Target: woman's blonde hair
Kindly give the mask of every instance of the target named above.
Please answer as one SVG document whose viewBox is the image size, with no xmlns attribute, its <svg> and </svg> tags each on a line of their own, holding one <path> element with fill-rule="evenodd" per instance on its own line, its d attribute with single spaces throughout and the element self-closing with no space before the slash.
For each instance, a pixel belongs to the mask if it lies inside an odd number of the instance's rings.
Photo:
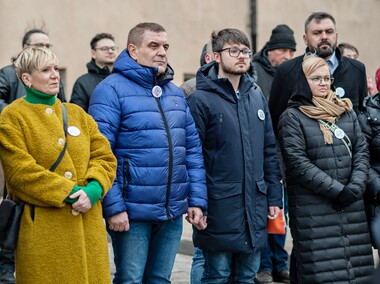
<svg viewBox="0 0 380 284">
<path fill-rule="evenodd" d="M 315 71 L 321 67 L 327 66 L 325 67 L 329 68 L 329 67 L 325 60 L 315 55 L 307 55 L 306 57 L 305 55 L 302 65 L 302 69 L 307 79 L 307 77 L 308 77 Z"/>
<path fill-rule="evenodd" d="M 49 63 L 52 62 L 58 64 L 58 59 L 54 53 L 49 49 L 41 47 L 33 47 L 23 50 L 14 63 L 15 68 L 17 76 L 20 80 L 23 73 L 31 74 L 35 70 L 40 70 Z"/>
</svg>

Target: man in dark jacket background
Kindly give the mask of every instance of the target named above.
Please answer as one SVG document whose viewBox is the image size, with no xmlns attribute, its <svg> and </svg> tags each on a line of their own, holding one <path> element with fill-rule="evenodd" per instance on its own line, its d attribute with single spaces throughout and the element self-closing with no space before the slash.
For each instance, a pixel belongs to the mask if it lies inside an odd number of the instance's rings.
<svg viewBox="0 0 380 284">
<path fill-rule="evenodd" d="M 254 55 L 252 59 L 252 64 L 254 68 L 254 77 L 255 81 L 262 91 L 268 101 L 273 79 L 277 69 L 282 63 L 292 59 L 296 50 L 296 44 L 293 30 L 284 24 L 276 26 L 272 31 L 271 37 L 261 50 Z M 277 282 L 289 282 L 288 258 L 288 254 L 285 249 L 286 234 L 268 234 L 268 243 L 261 253 L 261 257 L 260 268 L 255 280 L 256 284 L 273 283 L 273 276 Z M 284 198 L 284 214 L 287 215 L 287 196 L 285 191 Z M 279 151 L 279 161 L 281 156 Z"/>
<path fill-rule="evenodd" d="M 235 279 L 238 283 L 253 283 L 255 275 L 259 268 L 260 260 L 260 251 L 266 242 L 267 234 L 267 218 L 276 218 L 282 205 L 281 176 L 276 156 L 276 145 L 266 100 L 247 72 L 250 66 L 251 53 L 248 37 L 238 29 L 225 29 L 212 34 L 212 46 L 215 61 L 201 67 L 197 74 L 197 90 L 187 98 L 202 142 L 206 169 L 208 198 L 208 227 L 204 230 L 195 230 L 194 243 L 202 249 L 205 259 L 204 271 L 202 284 L 217 279 L 221 283 L 230 283 L 233 271 Z M 236 270 L 232 268 L 232 258 L 236 266 Z"/>
<path fill-rule="evenodd" d="M 92 59 L 87 65 L 88 72 L 77 79 L 73 87 L 73 90 L 70 102 L 79 105 L 87 112 L 88 110 L 90 98 L 95 87 L 105 78 L 111 73 L 113 65 L 115 61 L 117 48 L 115 45 L 114 37 L 108 33 L 99 33 L 92 39 L 90 44 L 91 48 L 91 53 Z"/>
<path fill-rule="evenodd" d="M 259 52 L 256 53 L 252 58 L 252 64 L 254 68 L 254 77 L 255 81 L 262 91 L 266 99 L 269 100 L 270 91 L 274 75 L 279 65 L 284 62 L 292 59 L 296 50 L 296 44 L 293 30 L 284 24 L 282 24 L 275 27 L 272 31 L 270 39 Z"/>
<path fill-rule="evenodd" d="M 355 112 L 357 113 L 362 109 L 363 101 L 368 92 L 367 87 L 365 66 L 361 62 L 342 56 L 341 52 L 337 46 L 338 34 L 336 30 L 336 23 L 333 16 L 325 12 L 315 12 L 309 16 L 305 22 L 305 33 L 303 37 L 307 52 L 315 53 L 320 57 L 326 60 L 330 67 L 331 73 L 334 78 L 334 87 L 338 97 L 351 99 Z M 269 107 L 275 132 L 277 129 L 278 122 L 281 115 L 287 107 L 288 101 L 295 89 L 298 74 L 299 74 L 304 55 L 302 55 L 280 65 L 273 80 L 269 102 Z"/>
</svg>

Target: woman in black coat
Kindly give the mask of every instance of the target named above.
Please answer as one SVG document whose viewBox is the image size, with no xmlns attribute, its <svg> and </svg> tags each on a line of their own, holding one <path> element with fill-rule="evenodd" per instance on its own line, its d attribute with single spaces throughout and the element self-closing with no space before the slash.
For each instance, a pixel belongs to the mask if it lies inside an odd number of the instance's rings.
<svg viewBox="0 0 380 284">
<path fill-rule="evenodd" d="M 365 194 L 364 197 L 368 221 L 373 230 L 373 225 L 372 223 L 376 216 L 380 216 L 380 93 L 368 97 L 364 100 L 362 113 L 359 116 L 359 121 L 360 125 L 369 145 L 370 157 L 370 166 Z M 373 241 L 373 247 L 378 248 L 375 241 Z"/>
<path fill-rule="evenodd" d="M 293 95 L 288 108 L 282 116 L 279 125 L 279 137 L 286 169 L 286 181 L 289 198 L 289 207 L 290 227 L 293 240 L 293 247 L 299 283 L 369 283 L 373 272 L 373 259 L 369 231 L 364 209 L 363 194 L 368 171 L 368 148 L 349 99 L 338 99 L 330 87 L 333 81 L 327 64 L 323 59 L 313 56 L 305 57 L 299 77 L 297 89 Z"/>
</svg>

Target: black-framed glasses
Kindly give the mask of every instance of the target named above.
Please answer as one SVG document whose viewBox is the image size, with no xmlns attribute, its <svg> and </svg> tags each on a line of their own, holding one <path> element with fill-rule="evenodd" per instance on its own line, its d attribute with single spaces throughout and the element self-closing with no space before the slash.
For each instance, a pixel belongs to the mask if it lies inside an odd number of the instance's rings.
<svg viewBox="0 0 380 284">
<path fill-rule="evenodd" d="M 42 48 L 44 47 L 49 49 L 49 47 L 50 49 L 53 45 L 49 43 L 44 44 L 46 43 L 37 43 L 35 44 L 27 44 L 28 47 L 42 47 Z"/>
<path fill-rule="evenodd" d="M 95 50 L 101 50 L 103 52 L 111 51 L 114 52 L 119 49 L 117 48 L 119 47 L 113 46 L 102 46 L 104 47 L 95 48 Z"/>
<path fill-rule="evenodd" d="M 318 76 L 314 76 L 316 77 L 311 77 L 307 78 L 310 79 L 314 85 L 321 85 L 322 83 L 323 82 L 327 84 L 332 84 L 334 82 L 334 78 L 329 76 L 324 77 Z"/>
<path fill-rule="evenodd" d="M 252 50 L 248 49 L 249 48 L 241 49 L 240 49 L 236 47 L 228 47 L 230 48 L 225 48 L 221 50 L 217 51 L 220 52 L 222 52 L 228 50 L 230 56 L 233 57 L 238 58 L 240 54 L 240 53 L 246 58 L 250 58 L 252 54 Z"/>
</svg>

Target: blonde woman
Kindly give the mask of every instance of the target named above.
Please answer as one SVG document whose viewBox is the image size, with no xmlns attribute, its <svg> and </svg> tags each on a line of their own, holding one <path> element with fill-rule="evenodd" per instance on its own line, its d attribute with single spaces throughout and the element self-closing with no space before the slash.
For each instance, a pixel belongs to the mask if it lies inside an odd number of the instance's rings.
<svg viewBox="0 0 380 284">
<path fill-rule="evenodd" d="M 0 157 L 4 169 L 7 187 L 11 199 L 25 202 L 18 242 L 15 254 L 17 283 L 110 283 L 108 249 L 105 226 L 103 221 L 100 200 L 111 186 L 115 177 L 116 161 L 108 142 L 100 133 L 94 120 L 79 107 L 73 104 L 64 104 L 67 114 L 67 127 L 64 127 L 64 120 L 62 102 L 56 97 L 59 87 L 58 58 L 47 48 L 30 48 L 23 51 L 15 62 L 16 73 L 25 85 L 26 96 L 16 100 L 2 111 L 0 118 Z M 65 153 L 55 170 L 50 168 L 56 162 L 61 152 Z"/>
<path fill-rule="evenodd" d="M 364 209 L 363 196 L 368 170 L 368 148 L 349 99 L 338 99 L 330 87 L 333 82 L 327 63 L 321 58 L 310 56 L 305 58 L 298 79 L 297 88 L 291 99 L 288 108 L 281 117 L 279 128 L 279 136 L 286 169 L 286 181 L 289 198 L 289 209 L 290 225 L 296 262 L 297 275 L 299 283 L 368 283 L 373 272 L 373 259 L 369 232 Z"/>
</svg>

